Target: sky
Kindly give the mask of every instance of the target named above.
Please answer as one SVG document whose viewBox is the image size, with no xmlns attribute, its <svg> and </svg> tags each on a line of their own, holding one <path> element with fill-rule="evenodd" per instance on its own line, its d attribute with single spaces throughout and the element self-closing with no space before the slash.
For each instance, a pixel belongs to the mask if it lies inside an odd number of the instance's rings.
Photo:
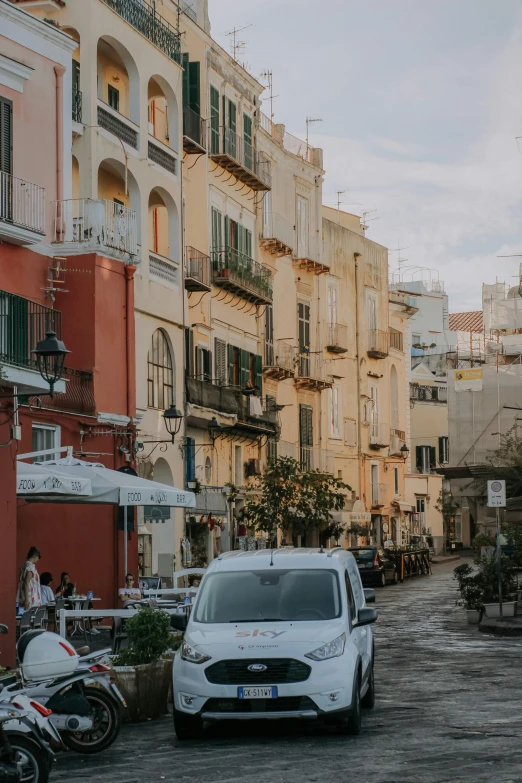
<svg viewBox="0 0 522 783">
<path fill-rule="evenodd" d="M 514 284 L 522 258 L 497 258 L 501 255 L 522 254 L 522 137 L 522 91 L 522 2 L 514 0 L 299 0 L 208 0 L 212 37 L 230 52 L 229 30 L 252 25 L 237 36 L 247 44 L 238 58 L 256 78 L 266 69 L 273 71 L 274 121 L 284 123 L 288 131 L 304 139 L 306 116 L 322 119 L 310 127 L 310 143 L 324 150 L 325 181 L 323 192 L 324 203 L 336 202 L 339 189 L 347 191 L 341 197 L 343 209 L 359 214 L 370 209 L 367 237 L 390 248 L 390 271 L 396 270 L 398 253 L 393 248 L 401 247 L 402 264 L 430 268 L 432 277 L 444 280 L 451 312 L 481 309 L 481 282 L 505 281 Z M 268 100 L 262 110 L 269 115 Z"/>
</svg>

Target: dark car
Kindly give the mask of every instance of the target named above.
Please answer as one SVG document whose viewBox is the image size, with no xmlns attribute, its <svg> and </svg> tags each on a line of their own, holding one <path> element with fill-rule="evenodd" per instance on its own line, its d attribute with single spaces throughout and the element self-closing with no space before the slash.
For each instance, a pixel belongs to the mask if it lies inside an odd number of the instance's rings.
<svg viewBox="0 0 522 783">
<path fill-rule="evenodd" d="M 384 586 L 388 583 L 397 584 L 399 580 L 395 565 L 387 556 L 383 548 L 375 546 L 362 546 L 360 547 L 354 547 L 349 549 L 356 559 L 361 577 L 362 582 L 364 586 Z"/>
</svg>

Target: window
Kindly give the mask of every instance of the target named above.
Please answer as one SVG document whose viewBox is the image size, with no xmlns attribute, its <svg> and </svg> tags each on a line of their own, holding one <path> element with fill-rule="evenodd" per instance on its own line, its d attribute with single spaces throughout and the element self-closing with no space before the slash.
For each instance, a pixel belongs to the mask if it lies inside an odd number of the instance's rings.
<svg viewBox="0 0 522 783">
<path fill-rule="evenodd" d="M 211 460 L 209 456 L 207 456 L 205 460 L 205 480 L 207 484 L 210 484 L 212 475 L 212 465 Z"/>
<path fill-rule="evenodd" d="M 265 354 L 264 358 L 266 366 L 270 367 L 274 365 L 274 337 L 273 314 L 273 310 L 271 305 L 268 305 L 265 310 Z"/>
<path fill-rule="evenodd" d="M 244 149 L 244 166 L 250 170 L 253 170 L 253 150 L 252 123 L 252 119 L 249 115 L 245 114 L 243 116 L 243 127 Z"/>
<path fill-rule="evenodd" d="M 266 455 L 268 464 L 272 464 L 276 462 L 278 457 L 277 450 L 277 440 L 273 437 L 269 437 L 267 441 L 267 451 Z"/>
<path fill-rule="evenodd" d="M 210 140 L 211 154 L 219 154 L 220 124 L 219 90 L 211 86 L 210 91 L 210 122 L 211 136 Z"/>
<path fill-rule="evenodd" d="M 303 470 L 312 470 L 313 427 L 313 409 L 309 406 L 300 404 L 299 409 L 300 441 L 300 462 Z"/>
<path fill-rule="evenodd" d="M 327 291 L 327 325 L 335 325 L 339 322 L 338 315 L 338 290 L 337 286 L 329 283 Z"/>
<path fill-rule="evenodd" d="M 191 378 L 194 377 L 194 355 L 193 332 L 191 327 L 185 329 L 185 344 L 186 366 L 186 370 L 187 376 Z"/>
<path fill-rule="evenodd" d="M 378 387 L 373 385 L 370 388 L 369 415 L 370 427 L 370 438 L 378 438 L 379 434 L 379 402 Z"/>
<path fill-rule="evenodd" d="M 193 110 L 196 114 L 200 114 L 200 62 L 189 62 L 189 55 L 185 52 L 182 56 L 183 74 L 183 106 L 186 106 Z"/>
<path fill-rule="evenodd" d="M 212 352 L 205 348 L 198 346 L 196 348 L 196 374 L 198 379 L 211 382 L 212 380 Z"/>
<path fill-rule="evenodd" d="M 329 391 L 330 413 L 330 435 L 334 438 L 341 438 L 340 427 L 340 389 L 338 384 L 334 384 Z"/>
<path fill-rule="evenodd" d="M 12 115 L 12 102 L 0 97 L 0 171 L 7 173 L 12 173 Z"/>
<path fill-rule="evenodd" d="M 310 349 L 310 303 L 298 302 L 298 333 L 299 355 L 299 374 L 303 377 L 308 377 L 309 373 L 309 367 L 310 359 L 309 355 Z"/>
<path fill-rule="evenodd" d="M 240 349 L 230 344 L 228 346 L 228 380 L 229 386 L 240 386 Z"/>
<path fill-rule="evenodd" d="M 378 317 L 377 298 L 374 293 L 367 292 L 366 300 L 367 320 L 367 328 L 369 332 L 374 331 L 378 329 Z"/>
<path fill-rule="evenodd" d="M 221 251 L 223 247 L 222 224 L 222 213 L 212 206 L 211 213 L 211 221 L 212 243 L 212 249 L 215 253 Z"/>
<path fill-rule="evenodd" d="M 227 385 L 227 347 L 226 342 L 216 337 L 214 343 L 215 365 L 215 382 L 220 385 Z"/>
<path fill-rule="evenodd" d="M 32 451 L 41 451 L 60 447 L 60 427 L 51 425 L 38 424 L 32 423 Z M 38 456 L 33 458 L 33 462 L 43 462 L 59 458 L 59 453 Z"/>
<path fill-rule="evenodd" d="M 412 337 L 412 345 L 413 347 L 417 346 L 421 344 L 421 335 L 413 332 Z"/>
<path fill-rule="evenodd" d="M 449 440 L 448 436 L 442 436 L 438 438 L 439 444 L 439 463 L 444 464 L 449 462 Z"/>
<path fill-rule="evenodd" d="M 297 214 L 297 254 L 298 258 L 307 258 L 308 254 L 309 236 L 309 205 L 308 200 L 297 196 L 296 210 Z"/>
<path fill-rule="evenodd" d="M 164 410 L 174 403 L 173 370 L 172 356 L 166 334 L 162 329 L 157 329 L 152 336 L 152 344 L 148 354 L 148 407 Z"/>
<path fill-rule="evenodd" d="M 416 500 L 416 509 L 417 513 L 425 513 L 425 497 L 417 497 Z"/>
<path fill-rule="evenodd" d="M 111 85 L 108 85 L 108 105 L 116 111 L 119 112 L 120 102 L 120 94 L 119 90 Z"/>
<path fill-rule="evenodd" d="M 416 446 L 416 465 L 418 473 L 429 474 L 436 466 L 436 451 L 435 447 L 427 446 Z"/>
<path fill-rule="evenodd" d="M 375 464 L 371 464 L 371 489 L 372 505 L 379 505 L 379 466 Z"/>
<path fill-rule="evenodd" d="M 234 484 L 238 487 L 242 486 L 243 482 L 243 474 L 242 451 L 242 447 L 238 445 L 234 445 Z"/>
<path fill-rule="evenodd" d="M 396 465 L 394 468 L 394 492 L 395 496 L 399 496 L 400 495 L 399 474 L 399 469 Z"/>
</svg>

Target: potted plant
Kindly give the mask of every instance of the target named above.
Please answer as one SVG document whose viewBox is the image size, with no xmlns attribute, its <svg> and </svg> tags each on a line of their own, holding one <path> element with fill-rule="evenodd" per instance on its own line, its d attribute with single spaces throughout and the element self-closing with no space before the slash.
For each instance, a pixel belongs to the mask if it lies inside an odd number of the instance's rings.
<svg viewBox="0 0 522 783">
<path fill-rule="evenodd" d="M 171 631 L 170 616 L 165 612 L 144 606 L 136 615 L 126 621 L 125 629 L 130 641 L 129 647 L 113 659 L 113 673 L 118 686 L 127 703 L 126 719 L 132 722 L 150 719 L 166 713 L 171 676 L 172 656 L 166 658 L 166 653 L 175 646 Z"/>
<path fill-rule="evenodd" d="M 473 569 L 468 563 L 463 563 L 454 569 L 454 577 L 457 581 L 460 594 L 460 599 L 456 602 L 458 606 L 462 606 L 466 609 L 467 620 L 469 624 L 479 624 L 483 609 L 483 591 L 480 574 L 473 573 Z"/>
<path fill-rule="evenodd" d="M 498 618 L 500 614 L 499 598 L 498 567 L 496 556 L 491 557 L 484 553 L 478 560 L 479 569 L 478 580 L 483 592 L 483 599 L 485 614 L 487 618 Z M 502 605 L 503 616 L 510 617 L 515 616 L 517 600 L 507 600 L 516 589 L 516 579 L 515 570 L 511 561 L 507 557 L 501 556 L 501 565 Z"/>
</svg>

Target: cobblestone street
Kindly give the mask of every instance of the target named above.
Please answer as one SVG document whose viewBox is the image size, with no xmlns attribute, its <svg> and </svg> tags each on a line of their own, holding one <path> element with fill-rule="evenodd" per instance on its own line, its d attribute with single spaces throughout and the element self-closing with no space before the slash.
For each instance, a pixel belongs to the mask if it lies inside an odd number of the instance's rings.
<svg viewBox="0 0 522 783">
<path fill-rule="evenodd" d="M 52 781 L 89 781 L 93 783 L 141 783 L 157 781 L 203 783 L 241 781 L 251 783 L 298 783 L 341 780 L 378 783 L 438 783 L 462 781 L 508 783 L 522 781 L 522 686 L 520 676 L 522 660 L 522 640 L 489 636 L 466 624 L 464 612 L 454 607 L 455 591 L 452 573 L 455 562 L 434 566 L 434 575 L 377 591 L 376 659 L 377 701 L 375 709 L 364 714 L 363 733 L 357 738 L 340 737 L 312 725 L 284 726 L 280 724 L 231 724 L 208 731 L 202 742 L 181 743 L 176 740 L 170 717 L 153 723 L 124 728 L 117 743 L 107 752 L 91 757 L 68 754 L 58 759 Z"/>
</svg>

